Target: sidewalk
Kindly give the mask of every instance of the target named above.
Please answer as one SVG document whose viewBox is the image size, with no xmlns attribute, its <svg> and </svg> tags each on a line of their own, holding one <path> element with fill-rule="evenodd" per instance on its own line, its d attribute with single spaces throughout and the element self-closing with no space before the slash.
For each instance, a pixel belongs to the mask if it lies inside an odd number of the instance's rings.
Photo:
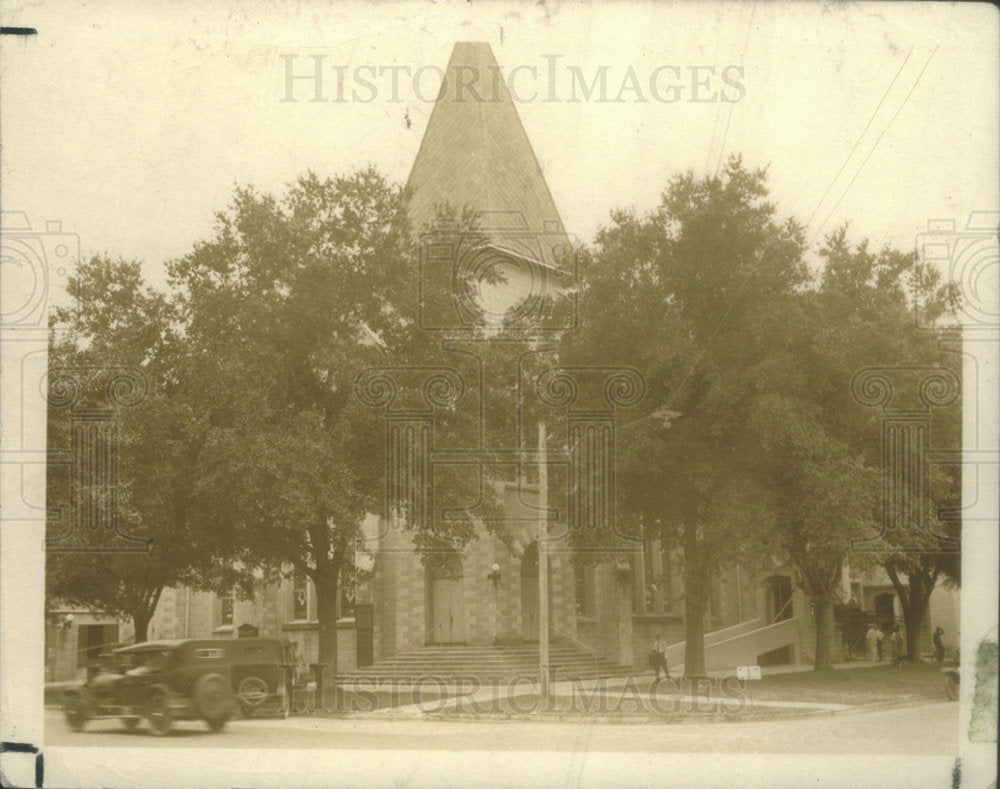
<svg viewBox="0 0 1000 789">
<path fill-rule="evenodd" d="M 656 684 L 651 669 L 622 677 L 579 680 L 557 679 L 549 684 L 549 704 L 542 703 L 537 675 L 483 679 L 472 677 L 426 677 L 414 682 L 389 678 L 351 679 L 338 682 L 345 712 L 333 712 L 333 689 L 328 683 L 324 701 L 327 710 L 295 713 L 319 716 L 338 715 L 395 718 L 437 716 L 467 716 L 504 718 L 559 714 L 573 717 L 596 710 L 618 718 L 655 715 L 661 717 L 666 713 L 696 714 L 703 720 L 706 714 L 760 718 L 770 715 L 834 712 L 863 708 L 868 705 L 802 699 L 790 688 L 787 698 L 754 699 L 754 680 L 742 682 L 735 677 L 735 669 L 709 671 L 700 684 L 682 680 L 678 672 Z M 63 689 L 80 683 L 72 681 L 45 684 L 45 706 L 59 706 Z M 762 678 L 813 671 L 811 664 L 762 668 Z M 837 671 L 877 667 L 881 665 L 861 660 L 834 664 Z"/>
<path fill-rule="evenodd" d="M 340 684 L 346 698 L 371 699 L 378 695 L 378 705 L 345 714 L 369 717 L 483 717 L 490 718 L 572 716 L 606 712 L 611 718 L 645 717 L 676 713 L 682 717 L 694 715 L 703 720 L 706 716 L 772 718 L 778 714 L 829 713 L 861 708 L 853 704 L 792 698 L 794 691 L 785 699 L 753 699 L 753 681 L 741 682 L 735 678 L 735 668 L 709 672 L 708 677 L 693 685 L 677 675 L 655 684 L 652 671 L 605 679 L 557 680 L 549 684 L 549 704 L 542 703 L 537 676 L 524 676 L 486 684 L 470 677 L 459 683 L 430 677 L 418 682 L 397 682 L 388 678 L 348 681 Z M 771 667 L 761 671 L 764 677 L 783 674 L 812 672 L 812 665 Z M 855 661 L 835 665 L 836 670 L 872 667 L 871 663 Z"/>
</svg>

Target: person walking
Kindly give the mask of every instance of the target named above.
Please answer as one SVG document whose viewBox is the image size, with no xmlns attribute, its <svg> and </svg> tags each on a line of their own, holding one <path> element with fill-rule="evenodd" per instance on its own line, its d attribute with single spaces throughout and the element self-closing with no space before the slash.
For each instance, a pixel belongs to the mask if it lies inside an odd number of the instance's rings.
<svg viewBox="0 0 1000 789">
<path fill-rule="evenodd" d="M 655 680 L 659 680 L 660 676 L 660 672 L 662 669 L 665 678 L 669 678 L 669 673 L 666 655 L 667 644 L 662 638 L 661 634 L 657 633 L 654 641 L 652 645 L 649 661 L 655 673 Z"/>
<path fill-rule="evenodd" d="M 944 632 L 942 627 L 938 626 L 935 630 L 933 636 L 933 641 L 935 661 L 939 663 L 943 662 L 945 650 L 942 637 Z"/>
</svg>

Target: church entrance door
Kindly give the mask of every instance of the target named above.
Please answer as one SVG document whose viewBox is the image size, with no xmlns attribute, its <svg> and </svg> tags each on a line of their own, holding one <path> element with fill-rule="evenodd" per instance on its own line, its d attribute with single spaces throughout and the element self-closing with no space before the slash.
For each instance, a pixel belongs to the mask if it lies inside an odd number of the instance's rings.
<svg viewBox="0 0 1000 789">
<path fill-rule="evenodd" d="M 458 556 L 454 555 L 428 571 L 429 587 L 428 591 L 429 619 L 427 642 L 431 644 L 451 644 L 464 643 L 466 639 L 465 631 L 463 579 L 461 572 L 461 563 Z"/>
</svg>

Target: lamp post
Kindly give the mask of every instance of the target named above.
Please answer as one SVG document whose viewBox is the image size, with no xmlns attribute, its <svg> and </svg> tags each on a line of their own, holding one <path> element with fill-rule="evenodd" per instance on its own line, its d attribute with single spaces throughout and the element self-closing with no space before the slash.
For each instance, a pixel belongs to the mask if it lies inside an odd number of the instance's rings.
<svg viewBox="0 0 1000 789">
<path fill-rule="evenodd" d="M 498 590 L 501 577 L 501 572 L 500 565 L 494 561 L 491 567 L 490 571 L 487 576 L 492 583 L 494 592 L 494 643 L 497 643 L 499 636 L 499 607 Z"/>
<path fill-rule="evenodd" d="M 547 537 L 547 505 L 548 493 L 546 427 L 544 422 L 538 422 L 538 443 L 540 463 L 539 472 L 539 503 L 541 516 L 539 525 L 538 544 L 539 614 L 540 695 L 542 699 L 543 707 L 547 708 L 549 701 L 549 631 Z"/>
</svg>

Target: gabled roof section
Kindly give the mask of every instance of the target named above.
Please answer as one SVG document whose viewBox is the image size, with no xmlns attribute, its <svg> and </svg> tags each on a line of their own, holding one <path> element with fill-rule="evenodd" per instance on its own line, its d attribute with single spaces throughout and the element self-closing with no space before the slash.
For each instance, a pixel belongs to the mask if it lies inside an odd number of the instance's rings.
<svg viewBox="0 0 1000 789">
<path fill-rule="evenodd" d="M 470 208 L 478 217 L 478 231 L 501 248 L 538 250 L 528 255 L 545 266 L 559 266 L 561 250 L 568 249 L 569 241 L 551 195 L 489 43 L 481 42 L 458 42 L 455 46 L 407 184 L 412 189 L 410 216 L 414 232 L 419 235 L 438 218 L 439 208 L 446 205 L 460 212 Z M 535 237 L 527 244 L 524 235 Z"/>
</svg>

